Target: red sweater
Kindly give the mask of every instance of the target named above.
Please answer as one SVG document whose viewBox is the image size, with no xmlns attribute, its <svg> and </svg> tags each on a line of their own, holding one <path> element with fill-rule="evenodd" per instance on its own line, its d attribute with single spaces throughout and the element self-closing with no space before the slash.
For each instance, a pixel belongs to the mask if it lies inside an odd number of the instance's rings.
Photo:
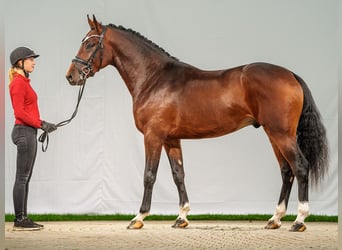
<svg viewBox="0 0 342 250">
<path fill-rule="evenodd" d="M 41 123 L 39 111 L 37 101 L 37 96 L 30 84 L 30 79 L 23 76 L 19 74 L 15 74 L 13 79 L 10 84 L 9 88 L 12 105 L 14 112 L 15 120 L 15 124 L 25 125 L 37 128 L 41 128 Z"/>
</svg>

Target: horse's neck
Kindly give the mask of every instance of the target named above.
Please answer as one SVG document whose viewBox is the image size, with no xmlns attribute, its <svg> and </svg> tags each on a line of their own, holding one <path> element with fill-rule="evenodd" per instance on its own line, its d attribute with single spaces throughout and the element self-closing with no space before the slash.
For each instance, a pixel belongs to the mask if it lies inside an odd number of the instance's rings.
<svg viewBox="0 0 342 250">
<path fill-rule="evenodd" d="M 147 64 L 151 63 L 147 61 L 146 62 L 140 61 L 136 63 L 127 63 L 127 61 L 117 57 L 116 62 L 116 67 L 125 83 L 128 89 L 133 97 L 137 96 L 143 89 L 145 84 L 148 84 L 149 80 L 157 71 L 157 68 L 153 71 L 147 69 L 151 67 Z"/>
<path fill-rule="evenodd" d="M 114 65 L 117 69 L 125 83 L 130 92 L 133 97 L 138 96 L 141 91 L 143 91 L 145 85 L 149 83 L 149 79 L 153 77 L 153 75 L 157 73 L 159 69 L 157 68 L 162 68 L 163 62 L 165 60 L 165 56 L 156 52 L 152 49 L 148 53 L 144 53 L 142 49 L 138 46 L 146 46 L 146 44 L 140 45 L 135 43 L 130 39 L 125 39 L 115 39 L 115 41 L 112 41 L 114 53 Z M 123 37 L 125 35 L 120 35 Z"/>
</svg>

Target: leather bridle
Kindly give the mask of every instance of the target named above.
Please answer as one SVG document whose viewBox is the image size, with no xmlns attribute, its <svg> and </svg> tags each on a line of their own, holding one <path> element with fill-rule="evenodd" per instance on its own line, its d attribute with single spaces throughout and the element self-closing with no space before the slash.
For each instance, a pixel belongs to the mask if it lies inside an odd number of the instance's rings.
<svg viewBox="0 0 342 250">
<path fill-rule="evenodd" d="M 102 44 L 104 36 L 106 30 L 106 26 L 103 26 L 103 29 L 100 35 L 93 35 L 87 36 L 82 40 L 82 44 L 83 44 L 89 39 L 93 37 L 95 37 L 99 38 L 99 41 L 95 49 L 87 61 L 77 56 L 72 60 L 81 77 L 80 78 L 85 82 L 89 74 L 92 73 L 92 67 L 93 61 L 97 53 L 100 49 L 103 49 L 103 44 Z M 81 69 L 80 67 L 79 69 L 78 64 L 84 65 Z M 100 66 L 102 62 L 102 56 L 101 59 Z"/>
</svg>

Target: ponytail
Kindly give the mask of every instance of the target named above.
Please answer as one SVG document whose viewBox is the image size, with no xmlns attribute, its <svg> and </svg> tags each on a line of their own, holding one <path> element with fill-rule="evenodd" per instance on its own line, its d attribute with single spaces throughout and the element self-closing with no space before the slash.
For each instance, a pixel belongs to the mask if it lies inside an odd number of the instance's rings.
<svg viewBox="0 0 342 250">
<path fill-rule="evenodd" d="M 11 67 L 10 68 L 8 72 L 9 80 L 9 84 L 12 82 L 14 74 L 17 73 L 17 69 L 13 66 Z"/>
</svg>

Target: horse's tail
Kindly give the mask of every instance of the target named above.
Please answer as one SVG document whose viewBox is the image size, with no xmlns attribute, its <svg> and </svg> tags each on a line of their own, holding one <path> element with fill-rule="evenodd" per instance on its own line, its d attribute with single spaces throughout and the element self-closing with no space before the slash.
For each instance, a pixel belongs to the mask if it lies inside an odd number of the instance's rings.
<svg viewBox="0 0 342 250">
<path fill-rule="evenodd" d="M 321 180 L 323 180 L 324 176 L 328 169 L 329 157 L 329 153 L 328 144 L 326 136 L 326 131 L 324 126 L 322 122 L 320 113 L 315 103 L 310 90 L 307 85 L 302 78 L 295 74 L 294 76 L 301 86 L 303 90 L 304 96 L 303 110 L 302 111 L 297 129 L 297 142 L 304 156 L 307 159 L 309 166 L 311 186 L 317 186 Z"/>
</svg>

